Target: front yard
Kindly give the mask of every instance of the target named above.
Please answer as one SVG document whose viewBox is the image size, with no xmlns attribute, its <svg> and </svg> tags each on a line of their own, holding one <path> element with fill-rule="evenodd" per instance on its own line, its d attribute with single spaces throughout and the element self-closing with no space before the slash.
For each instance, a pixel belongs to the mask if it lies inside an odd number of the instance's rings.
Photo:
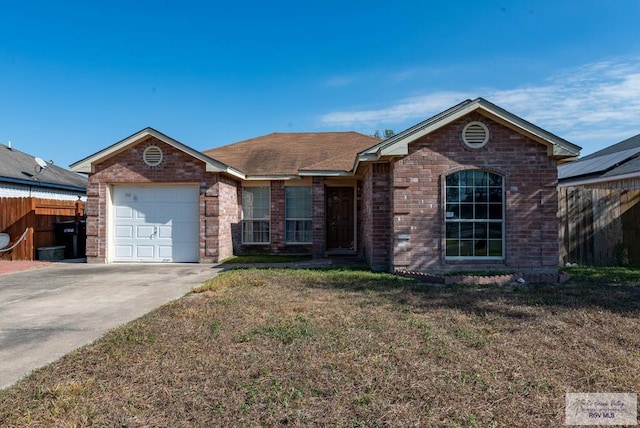
<svg viewBox="0 0 640 428">
<path fill-rule="evenodd" d="M 437 287 L 394 276 L 354 270 L 247 270 L 223 272 L 200 291 L 163 307 L 36 372 L 12 388 L 0 392 L 0 426 L 295 426 L 324 425 L 344 427 L 376 426 L 523 427 L 555 427 L 564 425 L 565 392 L 640 392 L 640 284 L 634 277 L 609 275 L 593 282 L 586 271 L 576 271 L 574 281 L 560 285 L 473 286 Z"/>
</svg>

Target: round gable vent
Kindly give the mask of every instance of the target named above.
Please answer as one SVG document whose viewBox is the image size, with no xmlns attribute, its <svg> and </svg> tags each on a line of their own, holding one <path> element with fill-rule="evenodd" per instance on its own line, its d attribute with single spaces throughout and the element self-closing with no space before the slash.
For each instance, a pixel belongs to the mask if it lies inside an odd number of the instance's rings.
<svg viewBox="0 0 640 428">
<path fill-rule="evenodd" d="M 161 164 L 163 160 L 163 152 L 160 147 L 153 145 L 146 148 L 143 153 L 143 159 L 146 164 L 151 167 L 155 167 Z"/>
<path fill-rule="evenodd" d="M 484 147 L 487 143 L 489 139 L 489 131 L 486 125 L 478 121 L 474 121 L 467 124 L 463 129 L 462 133 L 462 137 L 464 144 L 470 148 L 474 149 L 478 149 Z"/>
</svg>

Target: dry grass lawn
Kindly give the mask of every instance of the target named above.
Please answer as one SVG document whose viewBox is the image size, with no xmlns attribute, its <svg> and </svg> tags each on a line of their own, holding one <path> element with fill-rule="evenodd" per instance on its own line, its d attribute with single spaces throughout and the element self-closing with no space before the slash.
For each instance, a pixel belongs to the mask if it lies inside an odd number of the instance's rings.
<svg viewBox="0 0 640 428">
<path fill-rule="evenodd" d="M 208 283 L 204 290 L 167 305 L 36 372 L 12 388 L 0 392 L 0 426 L 105 426 L 109 427 L 274 426 L 326 425 L 340 427 L 411 426 L 430 427 L 555 427 L 564 425 L 565 392 L 640 392 L 640 286 L 632 283 L 575 283 L 551 285 L 436 287 L 389 275 L 351 270 L 249 270 L 227 271 Z"/>
</svg>

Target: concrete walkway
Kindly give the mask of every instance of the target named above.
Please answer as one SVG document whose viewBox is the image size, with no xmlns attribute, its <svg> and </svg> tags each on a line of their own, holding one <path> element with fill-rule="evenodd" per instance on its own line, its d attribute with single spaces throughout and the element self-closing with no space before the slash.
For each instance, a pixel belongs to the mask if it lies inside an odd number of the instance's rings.
<svg viewBox="0 0 640 428">
<path fill-rule="evenodd" d="M 0 275 L 17 272 L 47 267 L 51 266 L 51 262 L 43 261 L 10 261 L 0 260 Z"/>
<path fill-rule="evenodd" d="M 32 370 L 56 360 L 73 350 L 100 338 L 106 331 L 140 317 L 155 308 L 184 295 L 193 287 L 216 275 L 221 270 L 217 265 L 199 264 L 113 264 L 107 265 L 52 263 L 45 267 L 0 275 L 0 389 L 10 386 Z"/>
</svg>

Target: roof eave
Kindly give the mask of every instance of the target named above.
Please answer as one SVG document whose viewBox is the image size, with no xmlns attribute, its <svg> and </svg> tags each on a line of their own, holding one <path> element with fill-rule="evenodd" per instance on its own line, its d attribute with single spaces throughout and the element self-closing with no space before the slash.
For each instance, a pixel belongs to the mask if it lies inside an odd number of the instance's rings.
<svg viewBox="0 0 640 428">
<path fill-rule="evenodd" d="M 301 179 L 299 175 L 284 174 L 282 175 L 274 174 L 271 175 L 246 175 L 243 179 L 247 181 L 263 181 L 286 180 L 294 180 Z"/>
<path fill-rule="evenodd" d="M 60 184 L 44 182 L 33 180 L 29 180 L 17 179 L 9 177 L 0 177 L 0 182 L 19 184 L 30 186 L 39 187 L 43 187 L 55 189 L 74 191 L 86 193 L 86 188 L 76 186 Z"/>
<path fill-rule="evenodd" d="M 567 141 L 514 115 L 499 107 L 494 105 L 481 98 L 477 108 L 481 114 L 518 132 L 525 134 L 530 138 L 543 144 L 548 147 L 548 155 L 557 158 L 579 156 L 581 147 Z"/>
<path fill-rule="evenodd" d="M 472 112 L 476 111 L 484 116 L 496 121 L 543 144 L 548 147 L 547 154 L 555 158 L 561 158 L 574 157 L 579 155 L 581 148 L 522 119 L 497 106 L 482 98 L 478 98 L 472 101 L 467 100 L 402 132 L 387 139 L 365 151 L 359 153 L 357 161 L 375 160 L 385 156 L 403 156 L 408 154 L 408 144 L 459 119 Z M 368 158 L 373 155 L 377 156 L 377 159 Z"/>
<path fill-rule="evenodd" d="M 311 176 L 335 177 L 352 176 L 355 174 L 351 171 L 347 171 L 325 170 L 301 170 L 299 173 L 300 177 Z"/>
<path fill-rule="evenodd" d="M 227 173 L 238 178 L 244 178 L 245 174 L 190 147 L 152 128 L 148 127 L 94 154 L 75 163 L 70 166 L 71 171 L 90 174 L 95 172 L 95 165 L 124 151 L 129 147 L 147 136 L 151 136 L 205 163 L 206 171 L 211 172 Z"/>
<path fill-rule="evenodd" d="M 573 177 L 564 179 L 559 179 L 558 183 L 558 187 L 573 187 L 581 185 L 595 184 L 636 178 L 640 178 L 640 171 L 639 171 L 629 173 L 611 176 L 603 176 L 588 178 Z"/>
</svg>

